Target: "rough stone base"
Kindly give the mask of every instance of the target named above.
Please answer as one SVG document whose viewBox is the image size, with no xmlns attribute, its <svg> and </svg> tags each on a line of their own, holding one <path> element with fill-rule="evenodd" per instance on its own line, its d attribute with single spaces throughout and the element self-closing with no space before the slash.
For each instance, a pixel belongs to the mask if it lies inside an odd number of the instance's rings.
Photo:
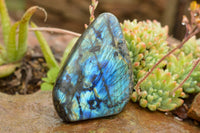
<svg viewBox="0 0 200 133">
<path fill-rule="evenodd" d="M 29 132 L 27 133 L 43 132 L 41 133 L 50 132 L 87 132 L 91 131 L 96 132 L 114 132 L 116 133 L 121 132 L 125 132 L 129 133 L 131 132 L 135 133 L 142 132 L 140 133 L 159 132 L 164 132 L 183 133 L 187 132 L 196 133 L 200 131 L 200 128 L 192 125 L 186 122 L 179 121 L 173 118 L 174 117 L 167 116 L 163 113 L 157 112 L 151 112 L 141 108 L 135 103 L 130 102 L 125 108 L 119 115 L 97 119 L 73 123 L 63 123 L 56 113 L 52 103 L 52 97 L 50 92 L 39 91 L 34 94 L 30 95 L 17 95 L 13 96 L 0 93 L 0 133 L 22 133 Z"/>
</svg>

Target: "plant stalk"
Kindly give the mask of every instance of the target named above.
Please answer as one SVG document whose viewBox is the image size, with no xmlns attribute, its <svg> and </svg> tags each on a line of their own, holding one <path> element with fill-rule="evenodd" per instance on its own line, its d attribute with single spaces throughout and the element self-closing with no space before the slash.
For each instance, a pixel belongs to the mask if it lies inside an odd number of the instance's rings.
<svg viewBox="0 0 200 133">
<path fill-rule="evenodd" d="M 80 37 L 81 35 L 81 34 L 67 30 L 57 28 L 45 27 L 38 27 L 36 28 L 29 28 L 30 31 L 44 31 L 53 33 L 68 34 L 76 37 Z"/>
</svg>

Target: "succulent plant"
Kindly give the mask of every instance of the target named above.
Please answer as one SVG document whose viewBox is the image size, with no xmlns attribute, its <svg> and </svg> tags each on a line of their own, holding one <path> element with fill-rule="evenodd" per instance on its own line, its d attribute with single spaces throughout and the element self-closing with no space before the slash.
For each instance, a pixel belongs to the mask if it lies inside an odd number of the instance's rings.
<svg viewBox="0 0 200 133">
<path fill-rule="evenodd" d="M 175 50 L 177 51 L 173 54 L 177 55 L 181 52 L 184 52 L 186 56 L 187 55 L 192 53 L 193 57 L 193 58 L 197 59 L 196 58 L 200 57 L 200 42 L 199 38 L 197 41 L 196 36 L 194 36 L 186 42 L 181 49 Z M 177 44 L 172 44 L 172 45 L 171 49 L 177 46 L 175 45 Z"/>
<path fill-rule="evenodd" d="M 160 23 L 156 21 L 150 21 L 150 20 L 139 22 L 136 20 L 131 21 L 127 20 L 122 24 L 121 25 L 128 48 L 132 63 L 133 73 L 135 77 L 134 82 L 136 83 L 138 80 L 137 75 L 139 70 L 142 70 L 147 71 L 163 56 L 167 53 L 169 48 L 168 48 L 166 39 L 168 34 L 168 27 L 161 27 Z M 165 61 L 163 63 L 158 66 L 161 67 L 165 65 Z"/>
<path fill-rule="evenodd" d="M 169 111 L 173 110 L 178 107 L 182 105 L 184 101 L 180 98 L 184 98 L 186 96 L 182 88 L 180 88 L 174 92 L 173 93 L 174 88 L 178 86 L 178 84 L 174 79 L 170 72 L 166 71 L 165 71 L 162 69 L 157 68 L 140 86 L 140 91 L 139 95 L 136 91 L 134 93 L 133 91 L 132 98 L 131 96 L 133 102 L 137 102 L 138 101 L 141 107 L 146 108 L 146 106 L 149 110 L 153 111 L 157 110 L 164 111 Z M 146 71 L 140 70 L 138 73 L 138 77 L 140 77 L 144 76 L 145 72 Z"/>
<path fill-rule="evenodd" d="M 183 88 L 184 89 L 180 88 L 174 91 L 174 90 L 181 82 L 187 75 L 193 67 L 193 63 L 194 57 L 198 57 L 200 48 L 197 43 L 195 38 L 192 38 L 179 50 L 173 55 L 173 54 L 160 64 L 157 69 L 153 71 L 153 72 L 140 86 L 140 92 L 134 91 L 132 95 L 132 101 L 139 102 L 140 106 L 145 107 L 152 111 L 158 110 L 163 111 L 170 111 L 182 105 L 184 101 L 181 99 L 187 97 L 183 90 L 187 93 L 199 92 L 200 89 L 197 85 L 200 80 L 198 77 L 200 76 L 200 71 L 199 73 L 197 67 L 189 79 L 184 83 Z M 126 21 L 121 25 L 122 27 L 129 51 L 131 59 L 134 77 L 134 83 L 137 83 L 152 67 L 156 63 L 166 54 L 168 53 L 170 49 L 167 44 L 166 40 L 168 35 L 168 31 L 167 27 L 161 27 L 160 23 L 156 21 L 149 21 L 138 22 L 136 20 L 132 21 Z"/>
<path fill-rule="evenodd" d="M 173 54 L 168 57 L 167 60 L 168 61 L 167 66 L 167 70 L 173 74 L 174 80 L 175 80 L 179 83 L 186 77 L 191 70 L 193 66 L 194 59 L 193 54 L 194 56 L 195 52 L 190 51 L 190 53 L 185 52 L 185 53 L 181 51 L 177 56 L 173 55 Z M 199 88 L 198 83 L 200 83 L 200 65 L 198 65 L 192 73 L 188 80 L 184 83 L 182 87 L 184 91 L 184 92 L 189 93 L 195 93 L 200 92 L 200 86 Z M 185 48 L 180 50 L 187 51 L 185 50 L 189 50 L 186 47 L 188 46 L 186 45 L 185 44 Z M 196 50 L 198 49 L 193 49 Z"/>
<path fill-rule="evenodd" d="M 181 48 L 181 52 L 182 51 L 187 55 L 191 53 L 192 53 L 193 57 L 196 58 L 200 57 L 200 47 L 199 42 L 200 44 L 199 40 L 196 39 L 196 36 L 193 37 L 185 43 L 183 47 Z"/>
<path fill-rule="evenodd" d="M 186 77 L 191 70 L 193 66 L 193 62 L 196 61 L 194 60 L 200 57 L 200 44 L 199 40 L 197 40 L 195 36 L 194 36 L 185 43 L 182 48 L 177 50 L 174 54 L 170 55 L 167 59 L 167 67 L 168 71 L 172 73 L 174 76 L 176 81 L 179 83 Z M 200 78 L 200 65 L 198 65 L 194 70 L 187 81 L 184 83 L 182 87 L 185 92 L 188 93 L 195 93 L 200 92 L 200 86 L 199 88 Z M 172 48 L 176 46 L 177 45 L 172 45 L 171 49 Z"/>
</svg>

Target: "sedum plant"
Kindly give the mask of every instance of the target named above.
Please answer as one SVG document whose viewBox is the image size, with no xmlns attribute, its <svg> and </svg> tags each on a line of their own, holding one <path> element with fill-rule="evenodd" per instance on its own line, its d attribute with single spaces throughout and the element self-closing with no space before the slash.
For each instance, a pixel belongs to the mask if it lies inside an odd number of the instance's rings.
<svg viewBox="0 0 200 133">
<path fill-rule="evenodd" d="M 179 84 L 186 77 L 191 70 L 193 65 L 194 59 L 193 55 L 193 51 L 190 51 L 191 53 L 187 55 L 183 52 L 181 52 L 176 56 L 172 54 L 167 59 L 168 63 L 167 64 L 167 70 L 172 73 L 173 76 L 174 74 L 174 80 L 176 80 Z M 198 65 L 194 70 L 192 74 L 190 76 L 185 82 L 182 87 L 184 91 L 184 92 L 189 93 L 195 93 L 200 92 L 200 86 L 199 88 L 198 83 L 200 83 L 200 66 Z"/>
<path fill-rule="evenodd" d="M 167 50 L 166 54 L 159 59 L 150 69 L 146 71 L 142 70 L 139 70 L 136 76 L 138 82 L 134 88 L 134 91 L 131 98 L 133 102 L 139 102 L 140 106 L 149 108 L 149 110 L 153 111 L 157 110 L 164 111 L 170 111 L 175 109 L 183 104 L 182 98 L 186 97 L 185 91 L 187 93 L 195 93 L 200 91 L 198 86 L 199 80 L 199 75 L 200 73 L 198 63 L 200 62 L 199 53 L 199 47 L 196 42 L 192 37 L 200 31 L 200 15 L 199 17 L 200 11 L 200 6 L 196 2 L 192 2 L 190 6 L 191 20 L 190 22 L 184 15 L 183 22 L 186 26 L 186 33 L 185 37 L 180 44 L 175 46 L 169 50 Z M 163 62 L 166 63 L 165 67 L 161 67 Z M 136 60 L 132 60 L 133 66 Z M 132 59 L 136 58 L 131 56 Z M 128 40 L 128 46 L 130 40 Z M 137 51 L 137 48 L 133 49 Z M 162 47 L 161 45 L 157 47 Z M 188 45 L 192 43 L 192 45 Z M 160 67 L 160 69 L 156 68 Z M 183 88 L 182 90 L 181 85 Z M 151 36 L 153 35 L 148 35 Z M 126 33 L 125 34 L 126 37 Z"/>
<path fill-rule="evenodd" d="M 13 24 L 12 23 L 8 14 L 5 2 L 4 0 L 0 0 L 0 12 L 1 26 L 3 37 L 3 39 L 4 45 L 0 44 L 0 78 L 5 77 L 11 74 L 15 71 L 16 67 L 20 66 L 21 62 L 20 62 L 24 56 L 27 50 L 27 44 L 28 28 L 28 24 L 31 17 L 37 10 L 41 10 L 43 11 L 45 10 L 37 6 L 32 7 L 28 9 L 22 17 L 21 20 L 18 21 Z"/>
<path fill-rule="evenodd" d="M 136 20 L 131 21 L 127 20 L 122 24 L 121 25 L 128 48 L 132 64 L 133 73 L 135 77 L 135 84 L 138 80 L 138 79 L 137 75 L 140 69 L 141 70 L 148 71 L 157 61 L 167 53 L 169 48 L 168 49 L 166 38 L 167 40 L 168 32 L 168 27 L 161 27 L 160 23 L 156 21 L 150 21 L 150 20 L 139 22 Z M 163 63 L 159 65 L 159 67 L 163 67 L 166 63 L 164 61 Z"/>
<path fill-rule="evenodd" d="M 195 36 L 194 36 L 186 42 L 182 47 L 183 48 L 177 49 L 174 53 L 174 55 L 177 56 L 180 52 L 184 52 L 185 55 L 192 54 L 193 58 L 195 59 L 199 57 L 200 57 L 200 40 L 195 38 L 197 37 Z M 171 49 L 175 48 L 177 45 L 178 44 L 172 44 L 170 48 Z"/>
<path fill-rule="evenodd" d="M 168 35 L 168 27 L 161 27 L 160 23 L 156 21 L 144 21 L 139 23 L 135 20 L 131 21 L 125 21 L 121 24 L 122 28 L 128 48 L 132 64 L 132 68 L 135 79 L 134 79 L 136 84 L 153 66 L 157 62 L 166 54 L 168 53 L 169 49 L 168 45 L 166 40 Z M 158 67 L 161 69 L 156 69 L 140 86 L 140 94 L 137 93 L 137 91 L 134 91 L 131 98 L 135 102 L 139 102 L 140 106 L 145 108 L 146 107 L 152 111 L 158 110 L 163 111 L 169 111 L 174 109 L 182 105 L 184 101 L 180 99 L 186 96 L 181 88 L 175 91 L 173 96 L 173 89 L 178 86 L 178 84 L 171 73 L 166 70 L 162 70 L 167 64 L 167 60 L 163 61 Z"/>
<path fill-rule="evenodd" d="M 182 48 L 178 51 L 176 52 L 178 53 L 180 51 L 184 52 L 186 55 L 191 54 L 192 52 L 193 58 L 197 59 L 196 58 L 200 57 L 200 44 L 199 40 L 196 39 L 196 36 L 195 36 L 193 37 L 186 42 Z"/>
<path fill-rule="evenodd" d="M 157 68 L 140 86 L 141 89 L 140 96 L 138 96 L 137 91 L 133 92 L 132 97 L 132 101 L 137 102 L 135 101 L 139 101 L 140 106 L 144 108 L 146 107 L 150 110 L 153 111 L 157 110 L 164 111 L 169 111 L 174 109 L 182 105 L 184 101 L 180 98 L 184 98 L 186 96 L 184 92 L 183 93 L 182 88 L 180 88 L 173 93 L 174 88 L 178 86 L 178 84 L 174 79 L 170 72 L 168 72 L 162 69 Z M 140 71 L 138 74 L 138 76 L 139 78 L 143 76 L 144 76 L 145 72 L 144 71 Z"/>
</svg>

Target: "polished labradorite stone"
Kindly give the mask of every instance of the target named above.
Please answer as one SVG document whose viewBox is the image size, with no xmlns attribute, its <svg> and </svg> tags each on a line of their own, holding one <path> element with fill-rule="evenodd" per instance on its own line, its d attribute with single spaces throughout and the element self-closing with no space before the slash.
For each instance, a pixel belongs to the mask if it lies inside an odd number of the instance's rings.
<svg viewBox="0 0 200 133">
<path fill-rule="evenodd" d="M 122 111 L 124 107 L 129 100 L 131 85 L 131 73 L 129 65 L 130 63 L 128 55 L 128 51 L 123 36 L 121 28 L 117 19 L 115 16 L 109 13 L 104 13 L 99 16 L 88 28 L 82 35 L 76 43 L 66 61 L 64 66 L 61 71 L 56 82 L 55 86 L 53 90 L 53 100 L 55 108 L 61 118 L 65 121 L 76 121 L 90 119 L 112 115 L 116 114 Z"/>
</svg>

